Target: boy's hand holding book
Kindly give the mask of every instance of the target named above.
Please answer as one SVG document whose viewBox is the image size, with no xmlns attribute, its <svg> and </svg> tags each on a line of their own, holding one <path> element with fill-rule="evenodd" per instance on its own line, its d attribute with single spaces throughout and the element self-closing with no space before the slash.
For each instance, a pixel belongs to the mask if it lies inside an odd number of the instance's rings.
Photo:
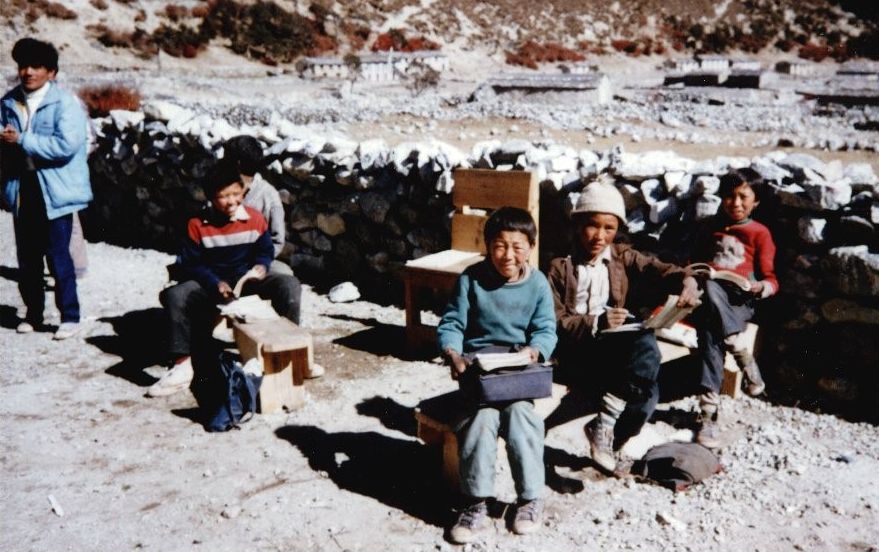
<svg viewBox="0 0 879 552">
<path fill-rule="evenodd" d="M 697 280 L 691 276 L 687 276 L 683 281 L 683 287 L 677 303 L 677 306 L 681 308 L 687 308 L 699 306 L 701 303 L 700 298 L 702 293 L 699 289 Z"/>
<path fill-rule="evenodd" d="M 460 353 L 450 348 L 444 351 L 443 355 L 447 364 L 450 366 L 450 375 L 453 380 L 457 380 L 459 376 L 465 372 L 468 367 L 467 363 Z"/>
<path fill-rule="evenodd" d="M 224 281 L 220 281 L 217 285 L 217 289 L 221 299 L 227 302 L 235 298 L 234 292 L 230 284 Z"/>
<path fill-rule="evenodd" d="M 755 281 L 751 283 L 750 288 L 750 292 L 755 295 L 760 296 L 762 295 L 765 287 L 763 281 Z"/>
</svg>

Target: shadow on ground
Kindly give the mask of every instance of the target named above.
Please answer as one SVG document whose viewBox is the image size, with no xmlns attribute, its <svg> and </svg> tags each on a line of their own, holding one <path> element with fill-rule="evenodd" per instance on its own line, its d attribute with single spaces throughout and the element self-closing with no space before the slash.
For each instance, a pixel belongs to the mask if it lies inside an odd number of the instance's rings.
<svg viewBox="0 0 879 552">
<path fill-rule="evenodd" d="M 17 282 L 19 281 L 19 271 L 17 267 L 4 266 L 0 266 L 0 277 L 10 281 Z"/>
<path fill-rule="evenodd" d="M 357 404 L 355 408 L 360 415 L 372 417 L 376 418 L 387 428 L 415 437 L 417 433 L 417 427 L 415 416 L 414 408 L 403 405 L 390 398 L 386 397 L 375 396 L 364 400 Z"/>
<path fill-rule="evenodd" d="M 118 317 L 103 318 L 99 321 L 110 323 L 116 335 L 93 336 L 86 339 L 88 343 L 107 353 L 121 357 L 120 361 L 107 369 L 106 373 L 123 379 L 142 387 L 147 387 L 157 380 L 145 372 L 144 368 L 162 363 L 165 359 L 166 344 L 163 337 L 166 324 L 162 308 L 151 308 L 126 313 Z"/>
<path fill-rule="evenodd" d="M 440 458 L 437 451 L 416 441 L 391 437 L 375 432 L 328 432 L 313 426 L 287 425 L 276 430 L 276 435 L 299 449 L 313 470 L 325 472 L 339 488 L 374 499 L 438 527 L 447 525 L 449 518 L 449 506 L 452 498 L 450 490 L 441 479 Z"/>
<path fill-rule="evenodd" d="M 16 308 L 8 305 L 0 305 L 0 327 L 8 329 L 15 329 L 20 321 L 18 318 Z"/>
<path fill-rule="evenodd" d="M 436 356 L 436 352 L 427 350 L 414 353 L 407 350 L 405 332 L 405 327 L 380 322 L 373 318 L 366 319 L 337 314 L 327 316 L 338 320 L 358 322 L 369 328 L 338 338 L 332 342 L 352 349 L 359 350 L 380 356 L 391 356 L 401 360 L 411 361 L 416 360 L 425 360 Z"/>
</svg>

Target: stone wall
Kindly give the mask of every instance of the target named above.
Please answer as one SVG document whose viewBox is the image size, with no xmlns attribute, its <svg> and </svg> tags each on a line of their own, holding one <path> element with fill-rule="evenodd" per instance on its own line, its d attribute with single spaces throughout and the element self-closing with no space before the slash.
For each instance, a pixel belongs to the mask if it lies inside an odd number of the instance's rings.
<svg viewBox="0 0 879 552">
<path fill-rule="evenodd" d="M 283 254 L 300 274 L 319 287 L 353 279 L 367 298 L 400 302 L 402 297 L 396 271 L 407 260 L 448 247 L 454 167 L 535 170 L 541 183 L 541 266 L 570 248 L 570 227 L 567 215 L 585 183 L 601 172 L 612 174 L 626 201 L 630 239 L 639 247 L 676 262 L 686 261 L 686 248 L 699 221 L 713 214 L 719 206 L 718 177 L 732 168 L 752 167 L 772 188 L 754 215 L 770 227 L 779 247 L 777 263 L 782 293 L 762 303 L 757 314 L 762 327 L 760 358 L 771 367 L 767 376 L 781 396 L 810 397 L 840 409 L 859 404 L 877 416 L 878 408 L 867 403 L 879 390 L 879 231 L 879 180 L 869 164 L 826 163 L 808 155 L 776 151 L 755 158 L 721 157 L 697 162 L 665 150 L 636 154 L 618 147 L 608 151 L 577 150 L 551 142 L 485 141 L 464 152 L 441 142 L 403 143 L 392 148 L 379 139 L 356 143 L 343 137 L 326 137 L 282 121 L 268 126 L 240 128 L 160 102 L 147 105 L 143 112 L 115 112 L 108 118 L 94 121 L 99 136 L 90 160 L 96 198 L 85 217 L 88 237 L 134 246 L 174 250 L 185 220 L 199 209 L 205 199 L 199 183 L 221 152 L 221 141 L 238 133 L 251 133 L 266 144 L 266 177 L 279 189 L 287 211 L 288 246 Z"/>
</svg>

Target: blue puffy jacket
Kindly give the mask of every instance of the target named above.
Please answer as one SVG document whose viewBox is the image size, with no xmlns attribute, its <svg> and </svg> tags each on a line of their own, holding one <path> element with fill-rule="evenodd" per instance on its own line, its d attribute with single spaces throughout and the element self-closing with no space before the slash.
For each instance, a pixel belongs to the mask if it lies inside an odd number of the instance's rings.
<svg viewBox="0 0 879 552">
<path fill-rule="evenodd" d="M 0 129 L 11 124 L 21 135 L 18 145 L 4 144 L 0 156 L 0 175 L 3 185 L 3 198 L 5 205 L 17 214 L 19 203 L 21 176 L 26 169 L 25 160 L 27 155 L 33 160 L 46 207 L 47 216 L 50 220 L 84 209 L 93 197 L 89 177 L 87 158 L 87 117 L 77 97 L 52 82 L 46 96 L 33 115 L 29 131 L 22 131 L 22 114 L 25 110 L 25 100 L 21 87 L 15 87 L 0 99 Z"/>
</svg>

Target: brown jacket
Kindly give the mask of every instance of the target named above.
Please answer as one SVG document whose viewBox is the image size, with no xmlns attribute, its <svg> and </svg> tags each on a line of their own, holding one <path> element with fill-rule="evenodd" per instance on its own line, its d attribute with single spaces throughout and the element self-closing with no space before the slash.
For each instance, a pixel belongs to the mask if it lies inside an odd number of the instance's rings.
<svg viewBox="0 0 879 552">
<path fill-rule="evenodd" d="M 680 292 L 684 278 L 687 274 L 685 270 L 675 265 L 662 262 L 651 256 L 643 254 L 626 244 L 613 244 L 611 248 L 611 258 L 608 265 L 610 291 L 609 306 L 626 308 L 626 299 L 629 293 L 630 285 L 644 285 L 650 283 L 660 283 L 672 293 Z M 576 312 L 577 277 L 576 262 L 571 256 L 551 260 L 548 277 L 554 300 L 555 313 L 558 322 L 557 329 L 560 343 L 573 344 L 587 337 L 591 338 L 595 319 L 594 315 L 580 314 Z"/>
</svg>

